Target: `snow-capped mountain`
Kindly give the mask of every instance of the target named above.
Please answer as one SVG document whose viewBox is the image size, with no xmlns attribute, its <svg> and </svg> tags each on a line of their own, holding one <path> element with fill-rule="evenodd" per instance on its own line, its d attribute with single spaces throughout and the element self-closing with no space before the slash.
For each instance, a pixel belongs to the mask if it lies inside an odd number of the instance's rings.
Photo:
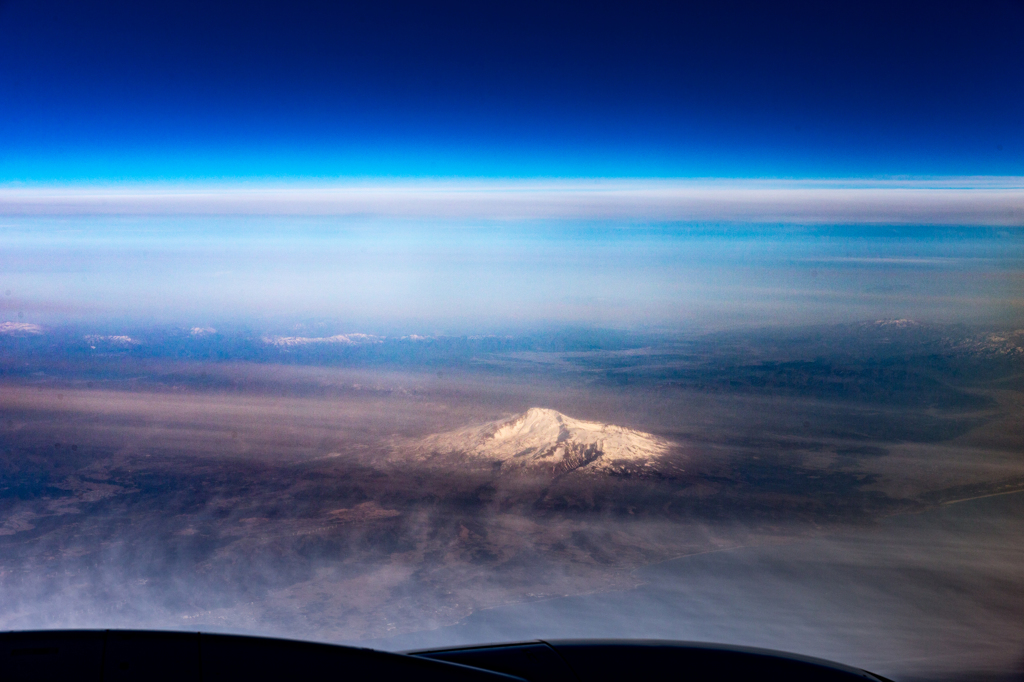
<svg viewBox="0 0 1024 682">
<path fill-rule="evenodd" d="M 468 458 L 497 464 L 504 473 L 518 470 L 558 475 L 578 470 L 582 472 L 606 472 L 632 470 L 652 466 L 673 447 L 673 443 L 644 432 L 604 423 L 578 420 L 551 409 L 532 408 L 512 418 L 430 436 L 419 441 L 412 450 L 422 459 L 448 454 L 460 454 Z"/>
</svg>

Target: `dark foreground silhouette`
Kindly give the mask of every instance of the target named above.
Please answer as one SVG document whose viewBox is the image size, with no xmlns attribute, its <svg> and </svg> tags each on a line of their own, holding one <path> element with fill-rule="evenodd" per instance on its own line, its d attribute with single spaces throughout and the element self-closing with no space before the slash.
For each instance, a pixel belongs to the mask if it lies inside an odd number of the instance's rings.
<svg viewBox="0 0 1024 682">
<path fill-rule="evenodd" d="M 402 679 L 478 682 L 524 680 L 531 682 L 592 682 L 629 679 L 747 680 L 846 682 L 889 682 L 883 678 L 849 666 L 775 651 L 712 644 L 646 640 L 558 640 L 489 645 L 477 647 L 389 653 L 367 649 L 279 639 L 200 633 L 108 630 L 15 632 L 0 634 L 0 666 L 4 680 L 148 680 L 246 681 L 318 679 L 369 680 Z"/>
</svg>

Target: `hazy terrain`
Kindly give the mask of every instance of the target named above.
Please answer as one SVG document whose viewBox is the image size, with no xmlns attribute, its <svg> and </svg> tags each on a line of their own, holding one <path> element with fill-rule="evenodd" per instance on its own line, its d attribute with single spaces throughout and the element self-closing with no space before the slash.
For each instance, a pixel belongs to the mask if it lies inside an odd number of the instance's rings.
<svg viewBox="0 0 1024 682">
<path fill-rule="evenodd" d="M 781 547 L 815 538 L 869 531 L 894 515 L 922 512 L 959 499 L 1024 489 L 1024 381 L 1024 332 L 884 320 L 845 325 L 682 336 L 569 331 L 508 337 L 288 337 L 200 329 L 144 328 L 111 337 L 76 328 L 8 327 L 3 335 L 0 384 L 2 627 L 129 626 L 244 631 L 334 641 L 374 639 L 451 625 L 481 609 L 518 602 L 631 588 L 650 579 L 636 569 L 670 558 L 732 548 Z M 670 446 L 652 467 L 594 473 L 501 468 L 473 457 L 444 465 L 423 456 L 437 437 L 507 419 L 532 407 L 551 408 L 571 417 L 638 430 Z M 772 645 L 807 651 L 810 640 L 778 636 Z M 918 670 L 896 654 L 886 673 Z M 1024 570 L 1011 570 L 1001 578 L 1024 588 Z M 943 557 L 929 553 L 926 570 L 943 570 Z M 681 621 L 658 635 L 695 631 Z M 651 632 L 634 622 L 621 636 Z"/>
<path fill-rule="evenodd" d="M 536 638 L 589 637 L 690 639 L 782 649 L 863 667 L 898 682 L 1024 682 L 1024 0 L 804 2 L 548 2 L 349 2 L 0 0 L 0 628 L 133 628 L 248 633 L 396 650 Z"/>
</svg>

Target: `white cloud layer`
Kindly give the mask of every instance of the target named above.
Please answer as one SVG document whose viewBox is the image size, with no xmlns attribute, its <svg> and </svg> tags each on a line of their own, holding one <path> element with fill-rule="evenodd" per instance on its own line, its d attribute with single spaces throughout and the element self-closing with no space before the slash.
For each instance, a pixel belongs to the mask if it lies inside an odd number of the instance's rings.
<svg viewBox="0 0 1024 682">
<path fill-rule="evenodd" d="M 298 185 L 241 185 L 0 186 L 0 216 L 137 215 L 315 215 L 442 219 L 482 219 L 515 220 L 545 219 L 779 222 L 784 223 L 848 223 L 1024 225 L 1024 178 L 947 178 L 937 179 L 800 181 L 680 180 L 636 180 L 434 181 Z"/>
</svg>

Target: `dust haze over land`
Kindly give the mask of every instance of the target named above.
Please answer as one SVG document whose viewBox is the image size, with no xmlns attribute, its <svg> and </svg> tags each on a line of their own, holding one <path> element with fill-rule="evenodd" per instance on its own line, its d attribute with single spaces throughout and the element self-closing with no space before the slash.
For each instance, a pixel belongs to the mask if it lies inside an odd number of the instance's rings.
<svg viewBox="0 0 1024 682">
<path fill-rule="evenodd" d="M 373 641 L 377 647 L 412 645 L 427 632 L 492 607 L 564 596 L 613 593 L 651 581 L 643 566 L 681 556 L 727 551 L 779 552 L 850 533 L 883 538 L 886 519 L 938 508 L 946 502 L 1024 488 L 1021 375 L 1024 370 L 1024 337 L 1020 331 L 927 325 L 905 320 L 882 320 L 848 325 L 693 336 L 571 332 L 513 337 L 366 338 L 283 344 L 261 334 L 145 328 L 104 336 L 79 329 L 13 330 L 3 337 L 0 565 L 3 627 L 149 627 L 253 632 L 330 641 Z M 622 426 L 672 445 L 649 468 L 600 475 L 500 469 L 478 459 L 438 466 L 411 455 L 434 437 L 509 419 L 536 406 L 577 420 Z M 994 593 L 1020 588 L 1024 575 L 1011 567 L 977 600 L 960 603 L 971 618 L 996 618 L 1009 633 L 1020 631 L 1007 608 L 991 606 Z M 603 617 L 624 635 L 699 635 L 692 619 L 674 623 L 669 613 L 633 621 L 610 611 Z M 908 645 L 880 663 L 882 673 L 939 675 L 978 670 L 977 660 L 944 659 L 940 666 L 900 659 L 917 646 Z M 857 656 L 824 635 L 801 637 L 799 615 L 770 644 L 807 653 Z M 891 560 L 849 546 L 833 545 L 827 565 Z M 995 672 L 1011 670 L 1021 652 L 1005 640 L 991 653 Z M 922 549 L 918 570 L 956 572 L 956 565 Z M 925 597 L 922 627 L 936 627 L 950 616 Z M 729 613 L 728 589 L 716 585 L 719 605 L 701 607 Z M 746 594 L 752 574 L 740 572 L 734 594 Z M 572 613 L 562 615 L 565 633 L 580 627 Z M 764 642 L 741 628 L 731 632 L 748 643 Z M 884 638 L 886 605 L 874 602 Z M 539 624 L 507 631 L 521 637 Z"/>
</svg>

